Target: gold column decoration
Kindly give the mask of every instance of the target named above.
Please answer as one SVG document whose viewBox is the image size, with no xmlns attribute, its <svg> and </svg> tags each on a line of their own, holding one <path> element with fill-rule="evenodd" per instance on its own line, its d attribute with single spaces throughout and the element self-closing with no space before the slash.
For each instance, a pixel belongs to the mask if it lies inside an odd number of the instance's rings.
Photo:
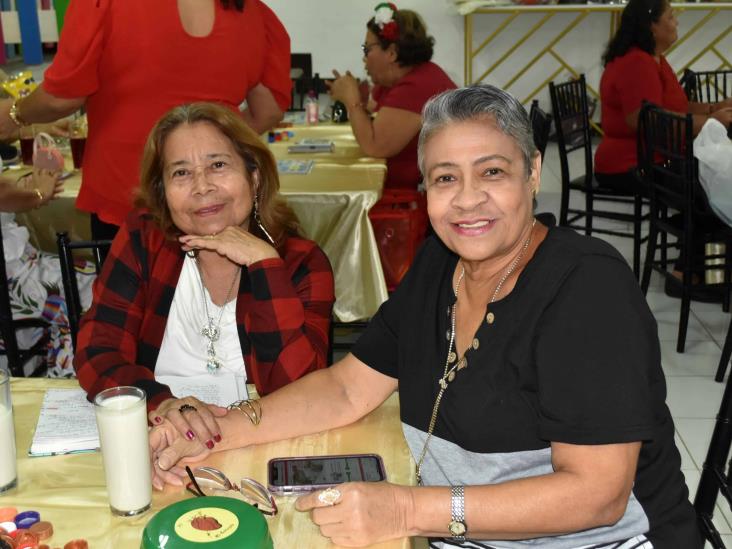
<svg viewBox="0 0 732 549">
<path fill-rule="evenodd" d="M 491 6 L 481 7 L 478 0 L 469 3 L 478 7 L 464 15 L 465 43 L 465 84 L 469 84 L 483 81 L 495 73 L 498 68 L 510 67 L 511 73 L 503 85 L 507 91 L 532 69 L 539 73 L 531 84 L 532 89 L 520 99 L 525 104 L 529 103 L 534 97 L 548 87 L 549 83 L 564 72 L 576 77 L 587 68 L 576 67 L 557 51 L 557 46 L 565 40 L 570 32 L 596 14 L 608 14 L 608 37 L 612 37 L 619 26 L 624 4 L 593 4 L 530 6 Z M 707 36 L 696 41 L 691 39 L 719 17 L 730 17 L 732 13 L 732 2 L 708 4 L 674 4 L 674 8 L 681 13 L 694 11 L 705 12 L 702 18 L 691 26 L 666 54 L 676 51 L 694 51 L 689 61 L 677 69 L 680 76 L 686 68 L 691 68 L 709 52 L 720 60 L 719 68 L 732 67 L 726 48 L 719 45 L 732 31 L 732 25 L 728 25 L 718 34 L 711 39 Z M 488 68 L 476 78 L 474 74 L 476 58 L 482 53 L 489 52 L 498 37 L 514 30 L 521 16 L 541 14 L 541 18 L 526 32 L 520 34 L 508 49 L 489 64 Z M 553 29 L 544 47 L 529 59 L 518 61 L 518 50 L 540 29 L 558 14 L 567 13 L 575 15 L 559 29 Z M 508 14 L 504 20 L 490 31 L 477 48 L 473 48 L 474 41 L 482 37 L 476 37 L 476 16 Z M 588 82 L 588 93 L 599 98 L 598 90 Z M 552 63 L 540 63 L 548 57 L 560 65 L 556 69 Z"/>
</svg>

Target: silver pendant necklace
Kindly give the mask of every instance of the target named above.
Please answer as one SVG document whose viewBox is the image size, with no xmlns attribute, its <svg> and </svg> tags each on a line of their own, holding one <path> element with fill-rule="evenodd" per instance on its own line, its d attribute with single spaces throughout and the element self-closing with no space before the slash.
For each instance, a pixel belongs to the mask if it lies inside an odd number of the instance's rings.
<svg viewBox="0 0 732 549">
<path fill-rule="evenodd" d="M 422 486 L 422 467 L 435 426 L 440 404 L 447 387 L 456 377 L 456 373 L 467 366 L 467 360 L 464 355 L 454 365 L 450 366 L 457 358 L 457 348 L 454 349 L 456 336 L 456 313 L 457 301 L 460 287 L 465 275 L 465 269 L 463 265 L 454 289 L 455 301 L 451 308 L 451 327 L 448 350 L 443 375 L 438 381 L 439 391 L 434 404 L 423 449 L 416 464 L 416 475 L 418 485 Z M 534 219 L 531 226 L 531 230 L 519 253 L 509 266 L 495 288 L 489 304 L 495 302 L 503 285 L 519 264 L 530 244 L 536 219 Z M 488 313 L 486 320 L 490 325 L 493 321 L 493 313 Z M 473 341 L 471 347 L 476 350 L 479 344 L 476 336 Z"/>
<path fill-rule="evenodd" d="M 227 293 L 216 323 L 214 325 L 214 320 L 209 314 L 205 292 L 205 287 L 203 279 L 203 273 L 197 256 L 194 260 L 198 271 L 201 290 L 202 301 L 206 317 L 206 322 L 199 333 L 206 338 L 206 350 L 207 354 L 206 369 L 209 374 L 214 375 L 222 368 L 223 364 L 216 354 L 215 343 L 219 339 L 221 322 L 225 308 L 228 304 L 231 294 L 236 282 L 240 277 L 241 266 L 238 267 Z"/>
</svg>

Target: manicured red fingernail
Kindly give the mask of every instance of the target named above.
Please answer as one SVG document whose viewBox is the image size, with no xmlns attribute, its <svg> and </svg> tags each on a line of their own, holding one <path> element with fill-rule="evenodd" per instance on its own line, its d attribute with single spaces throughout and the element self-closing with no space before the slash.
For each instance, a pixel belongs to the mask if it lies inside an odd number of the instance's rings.
<svg viewBox="0 0 732 549">
<path fill-rule="evenodd" d="M 214 436 L 214 440 L 216 443 L 221 442 L 221 436 L 222 435 L 218 434 Z"/>
<path fill-rule="evenodd" d="M 211 440 L 210 440 L 206 442 L 206 445 L 208 449 L 213 449 L 214 445 L 214 442 Z"/>
<path fill-rule="evenodd" d="M 155 416 L 154 418 L 154 422 L 156 423 L 160 423 L 162 422 L 162 418 L 158 416 Z"/>
<path fill-rule="evenodd" d="M 189 430 L 188 432 L 187 430 L 186 436 L 189 440 L 193 440 L 195 436 L 193 432 Z"/>
</svg>

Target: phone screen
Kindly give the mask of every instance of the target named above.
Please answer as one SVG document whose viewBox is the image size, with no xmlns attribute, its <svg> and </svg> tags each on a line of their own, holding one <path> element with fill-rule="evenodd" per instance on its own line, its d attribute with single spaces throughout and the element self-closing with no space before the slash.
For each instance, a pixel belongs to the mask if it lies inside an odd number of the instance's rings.
<svg viewBox="0 0 732 549">
<path fill-rule="evenodd" d="M 269 483 L 272 488 L 291 488 L 295 490 L 307 490 L 312 487 L 327 486 L 346 482 L 365 481 L 380 481 L 385 480 L 382 462 L 378 456 L 372 454 L 362 455 L 333 456 L 298 458 L 284 458 L 274 459 L 269 462 Z"/>
</svg>

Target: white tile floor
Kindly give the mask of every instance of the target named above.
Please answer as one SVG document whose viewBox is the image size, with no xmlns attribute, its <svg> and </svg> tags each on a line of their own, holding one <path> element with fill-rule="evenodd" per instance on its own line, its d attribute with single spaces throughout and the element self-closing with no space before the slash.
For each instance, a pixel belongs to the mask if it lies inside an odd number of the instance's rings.
<svg viewBox="0 0 732 549">
<path fill-rule="evenodd" d="M 667 402 L 672 413 L 676 428 L 676 442 L 682 457 L 682 468 L 693 500 L 725 385 L 713 381 L 730 319 L 730 314 L 721 311 L 721 305 L 692 302 L 685 353 L 676 353 L 676 345 L 680 300 L 671 298 L 664 294 L 660 276 L 654 275 L 647 297 L 649 305 L 657 320 L 662 356 L 662 364 L 667 380 Z M 549 211 L 558 216 L 559 202 L 559 165 L 555 148 L 550 143 L 542 176 L 542 191 L 538 197 L 539 207 L 537 211 Z M 720 496 L 714 518 L 714 522 L 727 546 L 732 549 L 732 513 Z M 609 241 L 630 261 L 632 257 L 631 239 L 596 235 Z"/>
</svg>

